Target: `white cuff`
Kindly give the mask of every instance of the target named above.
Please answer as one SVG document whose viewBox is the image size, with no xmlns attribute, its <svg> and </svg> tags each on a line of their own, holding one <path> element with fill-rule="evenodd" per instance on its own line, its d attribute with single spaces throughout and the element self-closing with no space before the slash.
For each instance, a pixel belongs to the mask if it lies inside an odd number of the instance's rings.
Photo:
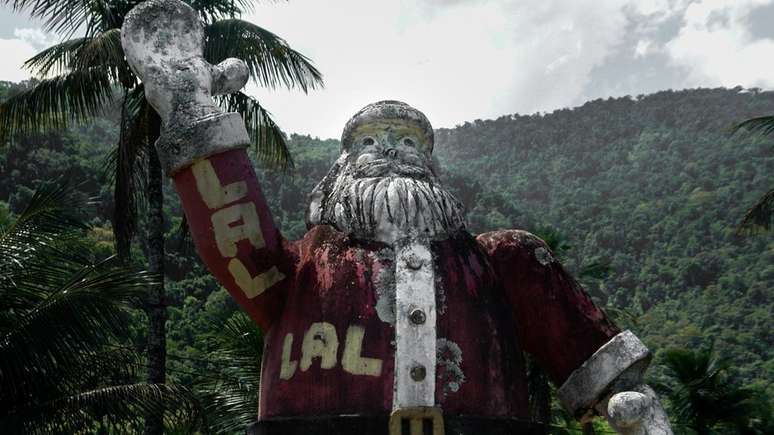
<svg viewBox="0 0 774 435">
<path fill-rule="evenodd" d="M 609 388 L 623 372 L 632 367 L 641 374 L 648 366 L 651 356 L 649 351 L 645 346 L 632 332 L 627 330 L 618 334 L 601 347 L 578 368 L 571 374 L 558 391 L 558 397 L 563 406 L 577 418 L 582 416 L 602 398 Z"/>
<path fill-rule="evenodd" d="M 162 166 L 167 175 L 171 176 L 176 172 L 189 166 L 197 161 L 225 151 L 241 148 L 246 148 L 250 143 L 250 138 L 248 134 L 242 116 L 234 112 L 223 113 L 219 111 L 202 118 L 187 117 L 179 113 L 174 114 L 168 123 L 163 125 L 161 133 L 156 145 Z"/>
</svg>

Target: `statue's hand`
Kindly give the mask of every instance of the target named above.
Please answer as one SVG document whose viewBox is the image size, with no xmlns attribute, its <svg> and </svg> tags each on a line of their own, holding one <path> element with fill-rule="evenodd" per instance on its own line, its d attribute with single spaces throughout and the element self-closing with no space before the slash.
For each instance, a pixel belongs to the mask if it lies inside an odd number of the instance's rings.
<svg viewBox="0 0 774 435">
<path fill-rule="evenodd" d="M 655 392 L 648 385 L 642 384 L 629 390 L 613 394 L 606 400 L 599 403 L 596 408 L 598 412 L 606 417 L 609 424 L 619 433 L 625 435 L 671 435 L 672 431 L 666 414 Z"/>
<path fill-rule="evenodd" d="M 237 113 L 224 113 L 212 100 L 213 95 L 237 92 L 246 84 L 249 74 L 246 64 L 239 59 L 229 58 L 217 65 L 211 65 L 203 57 L 204 27 L 197 14 L 191 7 L 178 0 L 148 0 L 138 5 L 127 15 L 121 30 L 122 44 L 128 63 L 143 83 L 146 98 L 162 119 L 162 133 L 156 145 L 163 163 L 168 173 L 174 172 L 190 164 L 194 161 L 222 151 L 248 145 L 249 139 L 243 121 Z"/>
</svg>

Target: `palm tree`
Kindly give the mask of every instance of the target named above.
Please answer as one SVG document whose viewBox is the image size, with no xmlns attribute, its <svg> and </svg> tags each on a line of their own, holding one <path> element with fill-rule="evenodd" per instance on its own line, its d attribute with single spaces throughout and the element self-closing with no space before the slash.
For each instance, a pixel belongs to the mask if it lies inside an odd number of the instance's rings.
<svg viewBox="0 0 774 435">
<path fill-rule="evenodd" d="M 124 432 L 142 423 L 144 413 L 174 405 L 175 413 L 169 416 L 189 422 L 196 413 L 192 396 L 184 389 L 169 385 L 135 383 L 139 361 L 130 348 L 122 345 L 120 338 L 127 335 L 127 309 L 141 298 L 154 279 L 152 274 L 124 267 L 115 267 L 110 260 L 90 262 L 90 252 L 79 238 L 87 227 L 70 212 L 80 206 L 65 185 L 49 184 L 38 189 L 22 213 L 0 225 L 0 425 L 6 433 L 77 433 L 111 429 Z"/>
<path fill-rule="evenodd" d="M 147 250 L 148 272 L 159 275 L 146 304 L 149 321 L 148 346 L 148 381 L 162 384 L 165 380 L 166 349 L 165 345 L 166 301 L 164 287 L 163 174 L 153 145 L 159 135 L 160 118 L 145 100 L 142 85 L 126 63 L 120 41 L 120 30 L 124 17 L 140 1 L 134 0 L 103 1 L 99 0 L 0 0 L 44 22 L 44 30 L 63 34 L 65 39 L 28 60 L 24 66 L 42 79 L 31 89 L 11 97 L 0 105 L 0 143 L 16 137 L 86 121 L 100 114 L 113 103 L 115 91 L 120 89 L 120 138 L 107 168 L 115 187 L 113 228 L 118 255 L 127 256 L 136 227 L 138 202 L 147 202 Z M 206 0 L 191 3 L 206 24 L 205 58 L 214 65 L 231 56 L 245 61 L 255 82 L 273 89 L 280 85 L 305 91 L 322 85 L 321 75 L 306 57 L 290 48 L 286 42 L 269 31 L 235 17 L 252 7 L 248 0 Z M 265 163 L 288 168 L 292 163 L 283 134 L 257 100 L 240 92 L 219 98 L 219 103 L 228 111 L 241 112 L 259 156 Z M 161 433 L 163 415 L 157 414 L 148 416 L 148 433 Z M 77 32 L 83 31 L 83 37 L 71 37 Z"/>
<path fill-rule="evenodd" d="M 657 387 L 665 392 L 670 404 L 671 416 L 676 419 L 679 425 L 684 425 L 700 434 L 706 434 L 724 428 L 734 430 L 740 433 L 770 433 L 772 423 L 765 418 L 772 416 L 771 405 L 768 400 L 753 389 L 738 386 L 734 379 L 728 362 L 718 357 L 712 349 L 699 350 L 675 349 L 665 351 L 663 360 L 670 380 L 669 384 L 661 384 Z"/>
<path fill-rule="evenodd" d="M 198 400 L 203 410 L 203 423 L 208 433 L 230 433 L 241 432 L 255 420 L 259 404 L 259 391 L 263 342 L 263 337 L 259 328 L 245 313 L 237 312 L 223 324 L 213 338 L 216 350 L 209 355 L 210 373 L 199 377 L 199 382 L 195 389 Z"/>
<path fill-rule="evenodd" d="M 738 227 L 739 233 L 744 231 L 751 232 L 760 229 L 766 231 L 770 231 L 774 225 L 774 188 L 772 188 L 761 197 L 752 207 L 748 209 Z M 764 116 L 749 119 L 733 127 L 732 132 L 737 132 L 743 130 L 761 134 L 768 137 L 774 133 L 774 116 Z"/>
</svg>

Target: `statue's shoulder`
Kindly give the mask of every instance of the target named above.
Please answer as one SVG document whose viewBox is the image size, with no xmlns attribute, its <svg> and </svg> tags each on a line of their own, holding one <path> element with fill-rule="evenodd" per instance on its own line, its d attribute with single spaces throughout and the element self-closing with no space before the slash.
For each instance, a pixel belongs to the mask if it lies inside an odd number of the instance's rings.
<svg viewBox="0 0 774 435">
<path fill-rule="evenodd" d="M 291 242 L 295 250 L 302 251 L 317 251 L 320 249 L 326 249 L 334 251 L 340 251 L 356 247 L 371 250 L 378 250 L 384 248 L 386 244 L 374 241 L 362 240 L 355 238 L 351 235 L 340 231 L 331 225 L 323 224 L 315 224 L 310 227 L 307 232 L 301 239 Z"/>
<path fill-rule="evenodd" d="M 525 230 L 511 229 L 505 230 L 498 230 L 480 234 L 475 238 L 478 243 L 490 257 L 502 259 L 508 258 L 514 260 L 518 258 L 522 258 L 526 261 L 534 259 L 536 255 L 543 253 L 550 255 L 550 250 L 544 241 L 537 236 Z"/>
<path fill-rule="evenodd" d="M 299 239 L 292 242 L 296 249 L 309 249 L 316 250 L 323 246 L 341 246 L 346 239 L 346 235 L 329 225 L 321 224 L 315 224 L 308 228 L 307 232 Z"/>
</svg>

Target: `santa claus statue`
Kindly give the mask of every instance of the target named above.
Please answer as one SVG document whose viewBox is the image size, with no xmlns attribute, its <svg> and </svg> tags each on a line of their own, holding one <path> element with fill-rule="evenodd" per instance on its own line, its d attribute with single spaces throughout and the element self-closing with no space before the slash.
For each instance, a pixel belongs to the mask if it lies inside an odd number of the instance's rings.
<svg viewBox="0 0 774 435">
<path fill-rule="evenodd" d="M 524 352 L 534 356 L 557 387 L 560 402 L 580 420 L 601 414 L 621 433 L 672 433 L 657 398 L 641 379 L 651 355 L 633 333 L 617 328 L 555 259 L 544 241 L 522 230 L 500 230 L 474 236 L 466 230 L 464 206 L 441 184 L 431 158 L 434 144 L 433 128 L 423 113 L 400 101 L 383 101 L 365 106 L 344 126 L 340 156 L 310 196 L 307 234 L 298 241 L 285 240 L 275 225 L 246 151 L 250 139 L 238 114 L 221 112 L 212 102 L 211 94 L 233 92 L 245 85 L 247 68 L 234 58 L 212 67 L 202 57 L 203 28 L 192 8 L 176 0 L 152 0 L 135 7 L 122 28 L 122 40 L 129 63 L 144 82 L 146 96 L 162 118 L 163 127 L 157 150 L 179 193 L 199 255 L 220 282 L 266 334 L 257 422 L 249 430 L 258 434 L 487 434 L 542 433 L 545 427 L 530 422 Z"/>
</svg>

